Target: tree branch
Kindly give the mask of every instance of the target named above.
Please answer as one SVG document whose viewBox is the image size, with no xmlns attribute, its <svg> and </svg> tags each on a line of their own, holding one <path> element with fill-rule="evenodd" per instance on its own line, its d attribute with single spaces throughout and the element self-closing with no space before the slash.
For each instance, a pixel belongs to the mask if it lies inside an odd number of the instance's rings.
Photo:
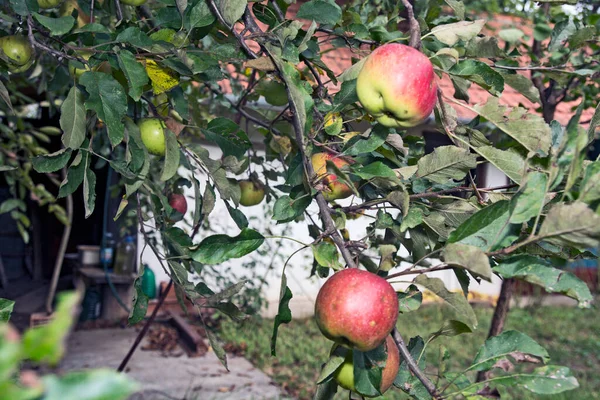
<svg viewBox="0 0 600 400">
<path fill-rule="evenodd" d="M 392 332 L 393 339 L 395 341 L 401 355 L 404 360 L 412 373 L 419 379 L 426 389 L 431 395 L 434 400 L 441 399 L 441 397 L 436 387 L 429 379 L 419 367 L 417 363 L 411 354 L 405 343 L 403 338 L 399 332 L 395 327 Z"/>
<path fill-rule="evenodd" d="M 244 37 L 239 33 L 237 32 L 233 26 L 229 26 L 223 17 L 215 3 L 214 0 L 206 0 L 211 10 L 217 18 L 221 24 L 223 24 L 236 38 L 246 53 L 250 58 L 254 59 L 258 58 L 258 55 L 248 47 Z"/>
<path fill-rule="evenodd" d="M 402 0 L 403 4 L 407 10 L 410 27 L 410 33 L 409 46 L 410 46 L 416 49 L 420 49 L 422 44 L 421 41 L 421 32 L 419 22 L 416 20 L 413 7 L 409 0 Z"/>
</svg>

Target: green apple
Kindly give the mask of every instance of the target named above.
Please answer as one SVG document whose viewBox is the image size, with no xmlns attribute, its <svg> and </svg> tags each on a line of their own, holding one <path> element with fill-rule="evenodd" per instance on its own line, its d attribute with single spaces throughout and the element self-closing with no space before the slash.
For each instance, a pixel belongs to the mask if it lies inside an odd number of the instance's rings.
<svg viewBox="0 0 600 400">
<path fill-rule="evenodd" d="M 327 170 L 326 163 L 328 160 L 333 162 L 336 167 L 341 168 L 349 164 L 346 160 L 329 153 L 315 153 L 311 158 L 311 162 L 316 175 L 321 181 L 326 186 L 322 193 L 326 200 L 330 201 L 334 200 L 347 198 L 353 194 L 353 190 L 346 184 L 338 180 L 337 175 L 328 173 Z"/>
<path fill-rule="evenodd" d="M 138 124 L 142 141 L 151 155 L 164 156 L 166 151 L 165 136 L 164 130 L 166 126 L 163 121 L 157 118 L 146 118 L 139 121 Z"/>
<path fill-rule="evenodd" d="M 320 330 L 327 338 L 345 346 L 362 351 L 369 351 L 381 345 L 392 330 L 397 320 L 399 310 L 397 297 L 394 288 L 383 278 L 375 274 L 355 268 L 348 268 L 337 272 L 327 280 L 318 293 L 315 304 L 315 319 Z"/>
<path fill-rule="evenodd" d="M 382 46 L 373 51 L 367 58 L 357 78 L 357 95 L 363 107 L 381 124 L 387 127 L 400 128 L 407 128 L 415 126 L 421 123 L 430 116 L 436 103 L 437 89 L 433 67 L 427 56 L 412 47 L 397 43 L 391 43 Z"/>
<path fill-rule="evenodd" d="M 54 8 L 61 4 L 63 0 L 37 0 L 38 5 L 40 9 L 47 9 Z"/>
<path fill-rule="evenodd" d="M 77 0 L 65 0 L 62 4 L 59 10 L 59 16 L 71 16 L 74 10 L 78 11 L 77 23 L 78 29 L 88 24 L 91 20 L 89 15 L 82 11 L 79 5 Z"/>
<path fill-rule="evenodd" d="M 256 182 L 251 180 L 245 180 L 238 182 L 241 190 L 240 204 L 244 206 L 253 206 L 258 204 L 262 202 L 265 196 L 265 192 L 264 187 L 260 182 Z"/>
<path fill-rule="evenodd" d="M 28 70 L 34 64 L 35 60 L 33 57 L 29 62 L 21 66 L 15 65 L 9 65 L 8 67 L 9 71 L 15 74 L 24 72 Z"/>
<path fill-rule="evenodd" d="M 385 365 L 382 370 L 382 374 L 381 385 L 379 389 L 381 394 L 387 391 L 392 385 L 399 371 L 400 357 L 398 348 L 392 336 L 388 335 L 385 342 L 387 353 L 387 359 Z M 355 391 L 354 371 L 353 354 L 353 350 L 348 350 L 343 363 L 334 373 L 333 377 L 340 386 L 351 391 Z M 333 345 L 335 350 L 337 345 Z"/>
<path fill-rule="evenodd" d="M 132 6 L 140 6 L 146 3 L 147 0 L 120 0 L 121 4 L 124 4 Z"/>
<path fill-rule="evenodd" d="M 9 61 L 9 68 L 13 67 L 16 68 L 26 65 L 32 61 L 34 54 L 34 50 L 27 38 L 25 36 L 17 35 L 13 35 L 11 36 L 7 36 L 0 38 L 0 48 Z"/>
</svg>

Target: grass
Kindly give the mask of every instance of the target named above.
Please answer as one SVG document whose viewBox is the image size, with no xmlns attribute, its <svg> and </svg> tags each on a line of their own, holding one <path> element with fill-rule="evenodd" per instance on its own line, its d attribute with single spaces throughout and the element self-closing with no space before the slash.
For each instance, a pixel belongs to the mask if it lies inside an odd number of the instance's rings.
<svg viewBox="0 0 600 400">
<path fill-rule="evenodd" d="M 511 310 L 504 329 L 515 329 L 527 334 L 540 343 L 551 355 L 551 364 L 569 366 L 581 385 L 574 391 L 552 396 L 536 396 L 524 390 L 518 391 L 513 388 L 499 388 L 503 399 L 534 399 L 553 400 L 572 399 L 585 400 L 600 399 L 600 310 L 596 308 L 589 310 L 564 307 L 538 307 Z M 316 378 L 328 355 L 332 343 L 321 335 L 313 319 L 295 320 L 288 325 L 282 325 L 279 331 L 277 346 L 277 358 L 270 355 L 270 341 L 273 324 L 272 320 L 253 318 L 240 325 L 229 321 L 221 324 L 221 337 L 233 346 L 242 346 L 246 357 L 259 368 L 272 377 L 288 394 L 301 399 L 311 399 L 314 391 Z M 475 333 L 452 337 L 443 337 L 435 340 L 427 347 L 426 357 L 429 367 L 426 372 L 435 372 L 441 344 L 450 351 L 449 371 L 457 372 L 469 366 L 486 336 L 492 313 L 492 309 L 479 307 L 475 309 L 480 327 Z M 400 316 L 397 327 L 406 339 L 418 335 L 425 337 L 430 333 L 438 330 L 443 323 L 444 307 L 431 305 L 423 307 L 416 312 Z M 392 394 L 386 392 L 385 399 L 406 399 L 398 389 Z M 336 399 L 348 398 L 347 393 L 337 394 Z"/>
</svg>

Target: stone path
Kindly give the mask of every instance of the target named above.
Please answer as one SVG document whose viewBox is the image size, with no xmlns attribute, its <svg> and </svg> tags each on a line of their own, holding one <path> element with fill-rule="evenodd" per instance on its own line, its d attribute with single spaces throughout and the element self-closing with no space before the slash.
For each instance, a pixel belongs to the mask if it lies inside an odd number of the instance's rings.
<svg viewBox="0 0 600 400">
<path fill-rule="evenodd" d="M 142 385 L 144 392 L 134 395 L 131 400 L 156 400 L 169 398 L 156 391 L 164 392 L 173 398 L 184 400 L 221 400 L 225 399 L 244 400 L 283 399 L 279 388 L 273 384 L 269 377 L 253 366 L 245 358 L 228 356 L 228 365 L 230 372 L 226 371 L 212 351 L 201 357 L 189 358 L 185 353 L 178 357 L 163 357 L 159 351 L 144 351 L 139 348 L 128 363 L 127 373 Z M 106 367 L 116 369 L 137 335 L 133 328 L 125 329 L 105 329 L 76 331 L 72 333 L 67 344 L 68 349 L 65 357 L 59 366 L 61 371 Z"/>
</svg>

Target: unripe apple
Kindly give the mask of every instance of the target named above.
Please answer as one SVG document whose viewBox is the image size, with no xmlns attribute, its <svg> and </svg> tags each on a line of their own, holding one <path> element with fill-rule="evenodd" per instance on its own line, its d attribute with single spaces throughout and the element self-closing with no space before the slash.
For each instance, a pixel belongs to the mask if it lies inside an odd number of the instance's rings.
<svg viewBox="0 0 600 400">
<path fill-rule="evenodd" d="M 165 130 L 165 125 L 163 121 L 157 118 L 146 118 L 139 121 L 138 124 L 142 141 L 151 155 L 164 156 L 166 149 L 164 128 Z"/>
<path fill-rule="evenodd" d="M 184 215 L 187 211 L 187 201 L 184 195 L 183 194 L 173 193 L 169 198 L 169 205 L 175 210 Z"/>
<path fill-rule="evenodd" d="M 392 336 L 388 335 L 386 339 L 385 344 L 387 351 L 387 359 L 385 365 L 382 370 L 382 376 L 380 390 L 381 395 L 388 390 L 392 385 L 399 371 L 400 357 L 398 348 Z M 353 351 L 349 350 L 347 353 L 343 363 L 334 373 L 333 377 L 340 386 L 351 391 L 355 391 L 353 356 Z"/>
<path fill-rule="evenodd" d="M 0 38 L 0 48 L 9 61 L 10 62 L 9 67 L 16 68 L 29 64 L 33 58 L 34 50 L 27 38 L 25 36 L 17 35 L 13 35 L 11 36 L 7 36 Z"/>
<path fill-rule="evenodd" d="M 436 103 L 437 86 L 432 64 L 424 54 L 414 48 L 398 43 L 391 43 L 382 46 L 373 51 L 368 57 L 357 79 L 357 95 L 364 108 L 381 124 L 387 127 L 399 128 L 406 128 L 416 126 L 429 117 Z"/>
<path fill-rule="evenodd" d="M 239 184 L 241 191 L 241 195 L 239 203 L 244 206 L 253 206 L 258 204 L 262 202 L 265 196 L 265 191 L 261 184 L 250 180 L 244 180 L 239 182 Z"/>
<path fill-rule="evenodd" d="M 372 273 L 354 268 L 347 268 L 336 273 L 327 280 L 318 293 L 315 305 L 315 316 L 318 327 L 326 337 L 340 344 L 362 351 L 369 351 L 382 344 L 394 327 L 397 320 L 399 310 L 396 292 L 386 280 Z"/>
<path fill-rule="evenodd" d="M 64 0 L 37 0 L 38 5 L 40 9 L 48 9 L 56 7 L 61 4 L 61 2 Z"/>
<path fill-rule="evenodd" d="M 328 173 L 326 163 L 328 160 L 333 162 L 336 167 L 341 168 L 349 164 L 348 162 L 341 158 L 337 157 L 333 154 L 324 152 L 315 154 L 311 157 L 311 162 L 316 175 L 326 187 L 326 190 L 321 191 L 324 197 L 328 201 L 347 198 L 353 194 L 353 190 L 346 184 L 338 180 L 337 175 Z"/>
<path fill-rule="evenodd" d="M 77 0 L 65 0 L 62 4 L 59 10 L 59 16 L 71 16 L 74 10 L 77 9 L 78 13 L 77 23 L 78 29 L 90 23 L 91 19 L 89 15 L 82 11 L 79 5 Z"/>
</svg>

